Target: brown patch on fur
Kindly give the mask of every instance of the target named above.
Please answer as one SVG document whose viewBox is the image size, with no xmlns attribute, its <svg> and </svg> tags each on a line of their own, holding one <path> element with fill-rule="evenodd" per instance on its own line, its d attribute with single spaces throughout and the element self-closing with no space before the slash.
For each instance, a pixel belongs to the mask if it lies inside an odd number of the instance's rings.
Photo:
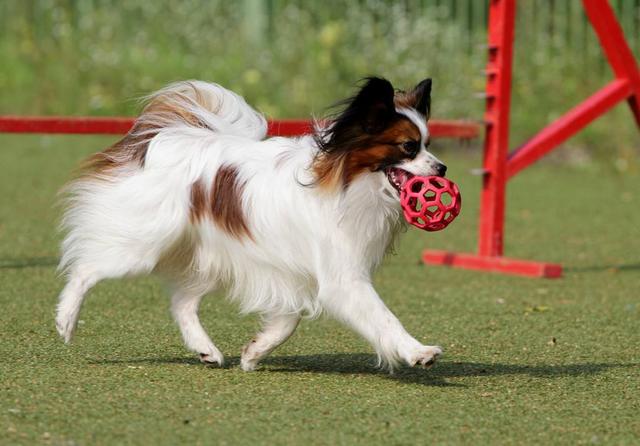
<svg viewBox="0 0 640 446">
<path fill-rule="evenodd" d="M 396 108 L 411 108 L 425 115 L 427 119 L 429 119 L 430 109 L 430 103 L 431 79 L 425 79 L 410 91 L 406 92 L 401 90 L 396 90 L 394 96 L 393 101 Z"/>
<path fill-rule="evenodd" d="M 394 98 L 394 105 L 398 108 L 413 108 L 417 102 L 417 98 L 413 92 L 408 93 L 404 91 L 396 91 Z"/>
<path fill-rule="evenodd" d="M 343 177 L 346 185 L 350 184 L 358 176 L 366 172 L 373 172 L 382 168 L 387 164 L 394 164 L 398 162 L 404 157 L 404 153 L 398 148 L 394 146 L 385 144 L 376 145 L 354 152 L 349 158 L 344 171 Z"/>
<path fill-rule="evenodd" d="M 244 213 L 242 209 L 242 196 L 244 187 L 244 183 L 239 183 L 237 170 L 234 166 L 224 165 L 219 168 L 213 183 L 211 194 L 211 205 L 210 210 L 212 219 L 222 230 L 239 239 L 245 236 L 252 238 L 251 234 L 247 225 Z"/>
<path fill-rule="evenodd" d="M 205 215 L 207 211 L 207 205 L 206 190 L 203 181 L 199 180 L 192 184 L 190 194 L 190 221 L 193 223 L 200 221 Z"/>
<path fill-rule="evenodd" d="M 181 90 L 176 87 L 174 89 L 162 90 L 152 97 L 134 124 L 131 130 L 120 140 L 103 151 L 92 155 L 83 162 L 81 169 L 85 175 L 107 178 L 111 172 L 119 168 L 129 165 L 140 167 L 144 166 L 146 155 L 150 141 L 164 128 L 178 124 L 185 124 L 191 127 L 202 128 L 210 128 L 185 107 L 191 104 L 211 110 L 214 114 L 219 108 L 219 104 L 211 104 L 192 83 L 186 82 L 180 86 Z"/>
<path fill-rule="evenodd" d="M 390 126 L 383 132 L 377 136 L 377 139 L 386 142 L 386 143 L 399 144 L 409 141 L 421 141 L 422 136 L 418 127 L 409 119 L 403 116 L 394 123 L 394 124 Z"/>
<path fill-rule="evenodd" d="M 340 187 L 346 187 L 360 175 L 366 172 L 374 172 L 382 169 L 387 166 L 396 164 L 409 157 L 407 153 L 402 150 L 402 143 L 409 141 L 421 141 L 421 135 L 419 129 L 407 118 L 401 117 L 379 134 L 369 135 L 364 135 L 355 142 L 352 150 L 339 152 L 321 153 L 314 162 L 312 168 L 316 178 L 316 183 L 322 190 L 333 191 Z"/>
<path fill-rule="evenodd" d="M 344 167 L 348 156 L 348 153 L 320 153 L 313 162 L 312 169 L 316 179 L 315 183 L 321 190 L 328 191 L 332 191 L 340 188 L 343 184 Z"/>
<path fill-rule="evenodd" d="M 81 170 L 87 174 L 101 175 L 107 175 L 114 170 L 129 164 L 134 164 L 138 166 L 143 166 L 149 142 L 158 132 L 160 128 L 155 128 L 149 124 L 136 122 L 130 131 L 121 139 L 111 146 L 101 152 L 96 153 L 88 157 L 81 165 Z"/>
</svg>

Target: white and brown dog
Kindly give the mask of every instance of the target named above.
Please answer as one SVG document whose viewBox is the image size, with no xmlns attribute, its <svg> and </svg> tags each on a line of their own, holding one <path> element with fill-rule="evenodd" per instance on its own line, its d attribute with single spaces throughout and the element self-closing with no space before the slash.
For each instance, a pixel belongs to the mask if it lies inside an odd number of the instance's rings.
<svg viewBox="0 0 640 446">
<path fill-rule="evenodd" d="M 66 233 L 60 266 L 68 278 L 60 297 L 56 321 L 58 331 L 67 343 L 71 340 L 86 291 L 103 279 L 158 272 L 172 287 L 171 308 L 187 347 L 198 354 L 203 362 L 223 364 L 223 356 L 199 323 L 198 306 L 204 294 L 220 287 L 228 289 L 230 298 L 238 302 L 243 312 L 258 312 L 263 318 L 263 330 L 242 350 L 241 367 L 248 371 L 292 334 L 301 318 L 325 311 L 349 326 L 373 345 L 382 364 L 391 369 L 399 364 L 430 366 L 441 353 L 440 347 L 423 345 L 410 335 L 373 289 L 371 278 L 402 223 L 398 193 L 403 183 L 415 175 L 444 175 L 446 167 L 428 151 L 431 79 L 426 79 L 408 92 L 396 92 L 387 80 L 369 77 L 356 95 L 343 103 L 343 110 L 325 127 L 317 126 L 315 133 L 297 138 L 266 138 L 267 122 L 238 95 L 218 85 L 197 81 L 175 83 L 153 95 L 130 132 L 121 141 L 88 159 L 83 175 L 67 187 L 69 198 L 63 222 Z"/>
</svg>

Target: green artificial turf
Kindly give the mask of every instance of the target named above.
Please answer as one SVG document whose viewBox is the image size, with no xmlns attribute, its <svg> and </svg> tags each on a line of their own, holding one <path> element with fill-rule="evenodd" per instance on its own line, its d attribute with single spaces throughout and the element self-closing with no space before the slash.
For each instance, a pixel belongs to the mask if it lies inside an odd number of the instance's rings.
<svg viewBox="0 0 640 446">
<path fill-rule="evenodd" d="M 529 169 L 509 185 L 506 246 L 509 256 L 560 262 L 567 268 L 561 280 L 535 280 L 420 265 L 419 256 L 424 246 L 470 251 L 475 248 L 479 179 L 467 174 L 478 162 L 477 155 L 455 151 L 439 153 L 448 163 L 450 176 L 460 184 L 464 197 L 463 213 L 448 230 L 433 235 L 410 228 L 376 277 L 376 286 L 385 301 L 419 340 L 444 346 L 446 356 L 431 370 L 402 368 L 394 377 L 376 369 L 370 346 L 332 320 L 304 321 L 295 335 L 252 374 L 238 368 L 240 349 L 259 327 L 256 318 L 240 316 L 219 294 L 207 297 L 200 312 L 204 324 L 229 361 L 225 369 L 205 368 L 186 350 L 168 312 L 168 298 L 154 277 L 100 283 L 87 299 L 73 345 L 66 346 L 58 339 L 53 323 L 56 298 L 62 284 L 55 271 L 59 240 L 54 196 L 80 158 L 108 143 L 104 138 L 0 136 L 0 444 L 181 444 L 640 444 L 640 176 L 600 171 L 597 166 L 575 167 L 547 164 Z"/>
</svg>

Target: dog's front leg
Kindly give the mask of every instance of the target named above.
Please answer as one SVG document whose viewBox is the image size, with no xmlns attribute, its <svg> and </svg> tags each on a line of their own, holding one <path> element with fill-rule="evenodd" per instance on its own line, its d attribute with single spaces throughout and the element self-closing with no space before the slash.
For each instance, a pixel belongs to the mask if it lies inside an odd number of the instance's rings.
<svg viewBox="0 0 640 446">
<path fill-rule="evenodd" d="M 318 298 L 325 309 L 335 317 L 345 323 L 361 335 L 372 344 L 379 356 L 381 363 L 392 369 L 401 361 L 411 366 L 418 365 L 425 367 L 431 366 L 442 353 L 441 347 L 423 345 L 411 336 L 407 332 L 394 314 L 387 308 L 378 295 L 370 282 L 361 279 L 333 282 L 329 285 L 321 286 Z"/>
</svg>

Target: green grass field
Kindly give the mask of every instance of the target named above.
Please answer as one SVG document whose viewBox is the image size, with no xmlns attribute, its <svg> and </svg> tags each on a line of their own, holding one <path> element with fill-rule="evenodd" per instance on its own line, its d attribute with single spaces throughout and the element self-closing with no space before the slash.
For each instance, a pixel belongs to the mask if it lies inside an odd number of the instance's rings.
<svg viewBox="0 0 640 446">
<path fill-rule="evenodd" d="M 509 256 L 562 262 L 567 268 L 564 279 L 545 281 L 423 266 L 418 261 L 422 247 L 474 250 L 479 181 L 467 172 L 479 162 L 475 154 L 457 150 L 439 153 L 450 167 L 450 177 L 460 184 L 465 200 L 463 213 L 451 228 L 433 235 L 410 228 L 376 277 L 377 288 L 389 306 L 419 340 L 444 346 L 445 356 L 432 370 L 402 369 L 393 377 L 375 368 L 370 346 L 331 320 L 305 321 L 290 341 L 272 355 L 258 372 L 244 373 L 238 367 L 240 349 L 258 327 L 255 317 L 240 318 L 220 294 L 206 298 L 201 313 L 204 324 L 229 361 L 224 369 L 204 368 L 184 347 L 168 312 L 168 299 L 157 280 L 150 278 L 100 283 L 87 300 L 74 344 L 66 346 L 57 337 L 53 321 L 56 298 L 62 284 L 55 271 L 58 248 L 56 190 L 69 178 L 71 170 L 83 156 L 107 144 L 106 138 L 0 136 L 0 309 L 0 444 L 388 444 L 640 444 L 640 176 L 603 169 L 549 164 L 534 167 L 512 182 L 509 192 L 507 247 Z"/>
</svg>

